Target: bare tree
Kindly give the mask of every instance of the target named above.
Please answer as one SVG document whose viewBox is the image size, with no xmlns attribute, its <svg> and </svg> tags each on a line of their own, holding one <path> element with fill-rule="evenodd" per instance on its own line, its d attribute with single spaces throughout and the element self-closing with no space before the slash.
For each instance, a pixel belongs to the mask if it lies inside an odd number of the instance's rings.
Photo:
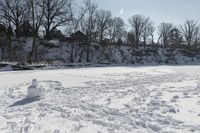
<svg viewBox="0 0 200 133">
<path fill-rule="evenodd" d="M 74 0 L 70 0 L 70 4 L 71 3 L 69 7 L 70 11 L 70 15 L 71 19 L 69 27 L 70 25 L 71 29 L 71 30 L 73 33 L 77 31 L 78 30 L 82 31 L 80 30 L 82 30 L 81 23 L 83 21 L 84 17 L 88 12 L 90 4 L 90 1 L 86 0 L 88 1 L 84 1 L 83 5 L 72 4 L 72 1 Z"/>
<path fill-rule="evenodd" d="M 71 21 L 70 15 L 70 11 L 69 7 L 71 3 L 70 2 L 69 0 L 45 0 L 45 1 L 44 5 L 41 5 L 45 8 L 44 11 L 43 25 L 44 25 L 46 32 L 46 38 L 49 39 L 50 39 L 50 35 L 51 31 L 55 30 L 58 27 L 65 24 L 67 21 Z"/>
<path fill-rule="evenodd" d="M 195 42 L 196 38 L 198 35 L 200 31 L 200 25 L 196 22 L 198 21 L 190 20 L 186 20 L 185 24 L 180 26 L 181 31 L 184 37 L 184 39 L 187 45 L 189 46 L 193 44 Z"/>
<path fill-rule="evenodd" d="M 112 15 L 110 11 L 104 10 L 98 10 L 96 14 L 97 18 L 97 23 L 99 34 L 99 41 L 102 46 L 103 39 L 106 32 L 104 32 L 108 29 L 109 25 L 109 20 L 110 20 Z"/>
<path fill-rule="evenodd" d="M 174 28 L 173 24 L 171 23 L 161 23 L 158 28 L 158 32 L 159 36 L 158 41 L 159 43 L 160 41 L 161 45 L 167 46 L 169 42 L 168 39 L 170 31 Z"/>
<path fill-rule="evenodd" d="M 2 18 L 3 18 L 7 21 L 4 22 L 10 22 L 10 25 L 13 24 L 15 28 L 15 32 L 17 37 L 18 37 L 19 31 L 19 26 L 23 23 L 25 15 L 26 9 L 27 11 L 27 7 L 26 3 L 27 4 L 25 0 L 4 0 L 0 1 L 1 14 Z"/>
<path fill-rule="evenodd" d="M 84 19 L 83 28 L 84 29 L 86 30 L 86 33 L 88 37 L 88 42 L 90 43 L 96 39 L 95 35 L 94 35 L 96 31 L 97 26 L 96 28 L 97 19 L 95 14 L 98 8 L 98 5 L 96 3 L 92 3 L 91 0 L 87 0 L 85 4 L 89 5 L 88 6 L 88 10 L 87 14 Z"/>
<path fill-rule="evenodd" d="M 148 30 L 150 37 L 151 35 L 151 39 L 153 46 L 155 44 L 154 41 L 154 34 L 156 30 L 155 26 L 153 24 L 151 27 L 150 26 Z"/>
<path fill-rule="evenodd" d="M 9 58 L 12 59 L 14 54 L 12 53 L 14 52 L 11 46 L 11 37 L 13 34 L 14 29 L 16 37 L 19 37 L 19 26 L 23 23 L 25 15 L 26 9 L 27 9 L 26 2 L 25 0 L 1 0 L 0 3 L 0 9 L 1 23 L 5 26 L 6 26 L 7 31 L 6 36 L 6 41 L 3 42 L 7 45 L 8 45 L 8 49 Z"/>
<path fill-rule="evenodd" d="M 120 39 L 122 39 L 125 33 L 125 24 L 122 18 L 118 17 L 116 17 L 111 19 L 110 19 L 109 23 L 108 32 L 109 38 L 111 43 L 115 42 L 114 43 Z"/>
<path fill-rule="evenodd" d="M 31 64 L 32 60 L 33 56 L 34 56 L 34 59 L 33 60 L 36 61 L 37 59 L 37 47 L 36 43 L 38 35 L 39 30 L 42 25 L 42 21 L 44 16 L 45 6 L 45 0 L 27 0 L 28 11 L 29 14 L 28 14 L 30 21 L 30 22 L 32 25 L 32 38 L 33 36 L 32 49 L 30 55 L 29 61 Z"/>
<path fill-rule="evenodd" d="M 88 10 L 82 22 L 82 28 L 85 32 L 86 30 L 86 34 L 88 38 L 87 47 L 87 54 L 86 61 L 89 62 L 90 60 L 90 46 L 93 40 L 94 41 L 96 38 L 96 25 L 97 19 L 95 14 L 97 10 L 98 6 L 95 2 L 94 4 L 91 0 L 86 0 L 85 3 L 86 6 L 87 4 Z"/>
<path fill-rule="evenodd" d="M 70 16 L 72 19 L 73 20 L 69 22 L 69 26 L 67 26 L 68 33 L 77 32 L 75 31 L 79 30 L 85 33 L 87 37 L 87 54 L 86 61 L 89 62 L 90 46 L 91 42 L 95 40 L 96 36 L 96 17 L 95 13 L 96 13 L 98 7 L 96 3 L 94 3 L 90 0 L 85 0 L 82 4 L 82 5 L 71 4 L 70 7 Z M 74 62 L 73 56 L 74 52 L 74 45 L 73 43 L 71 51 L 70 62 Z M 72 2 L 71 0 L 70 2 Z"/>
<path fill-rule="evenodd" d="M 78 5 L 74 4 L 72 4 L 72 0 L 70 0 L 70 4 L 71 3 L 69 7 L 70 10 L 70 14 L 71 20 L 68 25 L 67 29 L 69 34 L 71 33 L 75 33 L 76 31 L 81 30 L 82 26 L 81 28 L 81 22 L 83 22 L 84 17 L 88 11 L 89 9 L 89 7 L 90 1 L 85 1 L 83 4 L 83 6 Z M 73 42 L 71 50 L 70 62 L 73 63 L 74 61 L 74 45 L 75 45 Z M 79 62 L 81 62 L 82 56 L 83 54 L 81 54 L 81 56 L 79 60 Z M 81 52 L 83 53 L 85 51 Z"/>
<path fill-rule="evenodd" d="M 135 15 L 129 19 L 129 22 L 132 28 L 132 32 L 134 32 L 135 38 L 136 47 L 139 48 L 139 44 L 141 40 L 142 34 L 147 24 L 149 23 L 150 19 L 151 18 L 147 18 L 141 15 Z"/>
<path fill-rule="evenodd" d="M 142 35 L 144 46 L 145 48 L 147 43 L 147 38 L 151 37 L 152 44 L 154 44 L 154 36 L 155 28 L 152 21 L 148 21 L 145 25 L 143 31 L 142 30 Z"/>
</svg>

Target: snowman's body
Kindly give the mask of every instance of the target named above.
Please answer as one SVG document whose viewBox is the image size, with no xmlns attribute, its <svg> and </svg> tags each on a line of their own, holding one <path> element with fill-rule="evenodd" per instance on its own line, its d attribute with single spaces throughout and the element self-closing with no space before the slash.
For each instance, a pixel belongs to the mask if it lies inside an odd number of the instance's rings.
<svg viewBox="0 0 200 133">
<path fill-rule="evenodd" d="M 38 81 L 35 79 L 33 80 L 32 81 L 32 85 L 28 87 L 27 96 L 28 97 L 30 98 L 39 97 L 43 96 L 44 92 L 44 88 L 43 87 L 38 85 Z"/>
</svg>

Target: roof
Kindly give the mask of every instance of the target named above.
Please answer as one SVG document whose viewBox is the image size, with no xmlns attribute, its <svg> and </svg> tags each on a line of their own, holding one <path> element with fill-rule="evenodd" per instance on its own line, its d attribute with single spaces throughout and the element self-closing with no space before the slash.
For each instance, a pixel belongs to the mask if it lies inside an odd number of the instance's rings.
<svg viewBox="0 0 200 133">
<path fill-rule="evenodd" d="M 74 33 L 71 35 L 71 38 L 74 40 L 85 42 L 87 40 L 87 36 L 83 33 L 80 31 L 78 31 Z"/>
</svg>

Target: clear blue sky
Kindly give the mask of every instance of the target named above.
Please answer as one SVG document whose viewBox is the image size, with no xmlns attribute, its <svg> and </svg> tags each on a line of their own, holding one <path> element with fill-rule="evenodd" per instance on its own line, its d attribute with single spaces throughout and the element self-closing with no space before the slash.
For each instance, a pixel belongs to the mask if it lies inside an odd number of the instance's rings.
<svg viewBox="0 0 200 133">
<path fill-rule="evenodd" d="M 161 22 L 172 22 L 176 25 L 181 24 L 187 19 L 194 19 L 199 21 L 200 19 L 200 0 L 92 0 L 98 3 L 99 7 L 99 8 L 106 9 L 110 10 L 114 15 L 114 16 L 118 16 L 122 17 L 127 23 L 128 18 L 135 14 L 142 14 L 142 15 L 150 17 L 157 25 Z"/>
</svg>

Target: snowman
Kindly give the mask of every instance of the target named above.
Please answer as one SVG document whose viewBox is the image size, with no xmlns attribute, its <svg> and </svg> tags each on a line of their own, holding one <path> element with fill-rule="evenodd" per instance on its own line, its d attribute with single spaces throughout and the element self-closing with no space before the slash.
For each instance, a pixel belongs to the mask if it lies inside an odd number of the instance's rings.
<svg viewBox="0 0 200 133">
<path fill-rule="evenodd" d="M 27 97 L 30 98 L 40 97 L 43 96 L 44 92 L 44 88 L 37 83 L 39 82 L 35 79 L 33 79 L 32 82 L 31 86 L 28 87 L 27 93 Z"/>
</svg>

